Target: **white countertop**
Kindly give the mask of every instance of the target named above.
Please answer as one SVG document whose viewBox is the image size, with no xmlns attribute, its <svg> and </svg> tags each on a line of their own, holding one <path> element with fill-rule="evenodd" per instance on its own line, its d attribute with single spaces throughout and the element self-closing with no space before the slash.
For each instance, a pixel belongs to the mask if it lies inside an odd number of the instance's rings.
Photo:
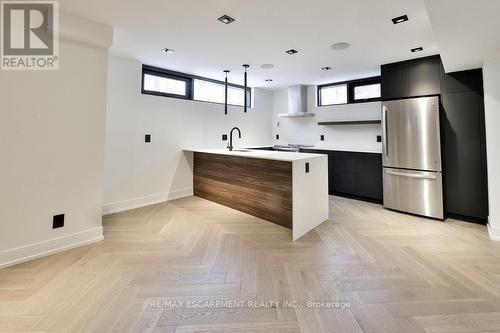
<svg viewBox="0 0 500 333">
<path fill-rule="evenodd" d="M 292 162 L 307 159 L 319 157 L 323 157 L 326 155 L 318 154 L 289 152 L 275 151 L 257 150 L 243 149 L 246 151 L 237 151 L 237 149 L 230 151 L 227 149 L 217 149 L 189 148 L 185 148 L 184 151 L 224 155 L 231 156 L 235 156 L 253 158 L 266 159 Z"/>
<path fill-rule="evenodd" d="M 321 145 L 310 145 L 312 146 L 305 147 L 302 149 L 317 150 L 342 151 L 349 152 L 371 153 L 382 154 L 382 148 L 378 149 L 353 148 L 340 147 Z M 258 148 L 272 147 L 274 145 L 255 145 L 253 146 L 248 146 L 250 147 L 247 149 Z M 282 144 L 285 145 L 287 144 Z"/>
</svg>

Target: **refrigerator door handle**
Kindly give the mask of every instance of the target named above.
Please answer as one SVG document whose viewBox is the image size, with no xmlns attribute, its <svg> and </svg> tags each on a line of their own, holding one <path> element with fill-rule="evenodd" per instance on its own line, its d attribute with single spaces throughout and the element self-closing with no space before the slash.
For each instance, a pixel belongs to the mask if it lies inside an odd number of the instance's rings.
<svg viewBox="0 0 500 333">
<path fill-rule="evenodd" d="M 388 131 L 387 124 L 387 108 L 384 104 L 383 109 L 382 115 L 383 119 L 383 134 L 384 138 L 383 149 L 383 153 L 387 160 L 388 156 L 388 144 L 387 129 Z"/>
<path fill-rule="evenodd" d="M 416 173 L 403 173 L 395 171 L 390 170 L 386 170 L 386 173 L 397 176 L 407 177 L 412 178 L 427 179 L 436 180 L 437 178 L 437 176 L 433 175 L 424 175 Z"/>
</svg>

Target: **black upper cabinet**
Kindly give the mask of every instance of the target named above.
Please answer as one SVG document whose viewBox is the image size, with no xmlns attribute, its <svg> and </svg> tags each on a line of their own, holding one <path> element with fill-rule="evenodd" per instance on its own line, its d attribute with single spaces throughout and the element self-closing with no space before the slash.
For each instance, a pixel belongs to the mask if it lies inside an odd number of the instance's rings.
<svg viewBox="0 0 500 333">
<path fill-rule="evenodd" d="M 410 96 L 408 63 L 404 62 L 399 63 L 395 63 L 381 66 L 381 96 L 382 100 L 396 99 L 401 98 L 409 97 Z"/>
<path fill-rule="evenodd" d="M 440 72 L 441 62 L 439 56 L 434 57 L 422 58 L 408 64 L 409 90 L 409 96 L 412 97 L 430 95 L 436 95 L 441 93 L 440 84 Z"/>
<path fill-rule="evenodd" d="M 433 56 L 415 60 L 396 63 L 383 65 L 381 67 L 381 88 L 382 99 L 385 100 L 440 94 L 440 80 L 441 62 L 439 56 Z"/>
<path fill-rule="evenodd" d="M 482 69 L 477 69 L 458 72 L 450 73 L 445 74 L 443 68 L 441 68 L 441 89 L 443 94 L 449 93 L 460 92 L 474 92 L 479 95 L 483 97 L 483 84 Z"/>
</svg>

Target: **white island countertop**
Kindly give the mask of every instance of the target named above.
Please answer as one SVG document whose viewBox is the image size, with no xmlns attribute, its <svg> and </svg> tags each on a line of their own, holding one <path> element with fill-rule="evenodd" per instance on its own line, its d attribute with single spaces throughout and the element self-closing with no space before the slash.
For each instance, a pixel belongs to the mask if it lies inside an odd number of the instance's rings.
<svg viewBox="0 0 500 333">
<path fill-rule="evenodd" d="M 328 156 L 324 154 L 319 154 L 243 149 L 235 149 L 231 151 L 223 149 L 186 148 L 187 158 L 192 159 L 194 195 L 219 203 L 246 213 L 292 229 L 292 239 L 295 241 L 328 219 L 329 215 L 328 174 Z M 220 173 L 220 167 L 225 170 Z M 227 163 L 222 162 L 227 159 Z M 259 185 L 254 187 L 254 183 Z"/>
<path fill-rule="evenodd" d="M 321 157 L 325 155 L 319 154 L 303 153 L 293 152 L 271 151 L 262 150 L 242 149 L 234 149 L 232 152 L 227 149 L 217 149 L 189 148 L 185 148 L 184 151 L 224 155 L 231 156 L 235 156 L 251 158 L 268 159 L 272 160 L 293 162 L 317 157 Z"/>
</svg>

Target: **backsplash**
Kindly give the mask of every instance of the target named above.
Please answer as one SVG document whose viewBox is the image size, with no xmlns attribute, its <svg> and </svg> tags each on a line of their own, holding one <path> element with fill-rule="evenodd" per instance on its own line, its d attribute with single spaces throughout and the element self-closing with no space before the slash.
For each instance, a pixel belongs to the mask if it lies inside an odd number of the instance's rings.
<svg viewBox="0 0 500 333">
<path fill-rule="evenodd" d="M 316 86 L 308 86 L 308 112 L 316 113 L 314 117 L 300 118 L 282 118 L 275 116 L 288 108 L 288 93 L 286 89 L 275 92 L 273 107 L 273 131 L 275 139 L 274 144 L 309 144 L 328 149 L 337 150 L 381 152 L 382 148 L 381 143 L 377 141 L 377 136 L 381 135 L 381 124 L 330 126 L 332 125 L 317 125 L 321 121 L 381 119 L 381 102 L 372 102 L 340 105 L 320 107 L 316 107 Z M 279 134 L 279 141 L 275 138 Z M 320 140 L 323 134 L 324 140 Z"/>
</svg>

